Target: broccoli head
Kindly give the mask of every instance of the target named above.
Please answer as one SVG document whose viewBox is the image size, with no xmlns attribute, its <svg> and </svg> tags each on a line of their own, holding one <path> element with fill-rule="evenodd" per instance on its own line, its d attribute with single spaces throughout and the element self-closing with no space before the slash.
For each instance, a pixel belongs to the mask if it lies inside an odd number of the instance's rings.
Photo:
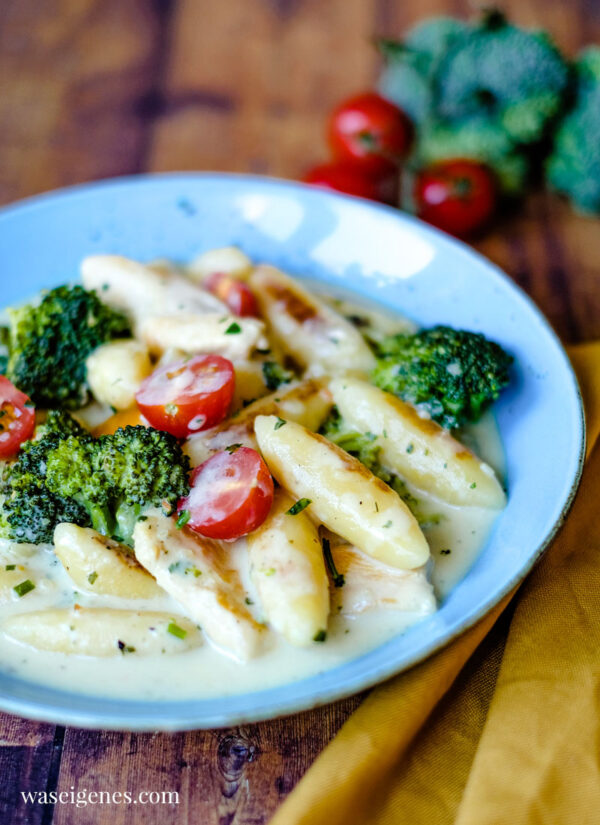
<svg viewBox="0 0 600 825">
<path fill-rule="evenodd" d="M 402 42 L 385 40 L 378 43 L 384 58 L 384 66 L 378 85 L 380 93 L 402 108 L 415 122 L 417 138 L 411 162 L 415 168 L 442 160 L 460 158 L 473 159 L 486 164 L 494 171 L 502 192 L 509 195 L 521 194 L 532 163 L 532 156 L 528 149 L 546 138 L 550 126 L 563 110 L 569 96 L 571 77 L 570 69 L 546 34 L 523 29 L 510 24 L 498 11 L 487 11 L 478 22 L 466 23 L 448 18 L 433 18 L 413 29 Z"/>
<path fill-rule="evenodd" d="M 24 446 L 16 462 L 6 467 L 3 493 L 1 534 L 14 540 L 34 543 L 51 542 L 55 526 L 64 521 L 90 527 L 131 546 L 135 524 L 147 509 L 157 506 L 168 512 L 173 511 L 179 499 L 189 492 L 189 459 L 183 453 L 176 439 L 168 433 L 140 426 L 121 429 L 110 435 L 94 438 L 64 413 L 52 413 L 47 422 L 39 428 L 35 439 Z"/>
<path fill-rule="evenodd" d="M 105 305 L 93 291 L 87 291 L 79 286 L 62 286 L 45 293 L 39 305 L 31 304 L 9 310 L 8 360 L 6 366 L 6 376 L 38 405 L 47 408 L 54 407 L 77 408 L 86 401 L 86 358 L 100 345 L 112 339 L 130 335 L 130 324 L 124 316 Z"/>
<path fill-rule="evenodd" d="M 378 86 L 380 93 L 398 106 L 414 121 L 419 123 L 430 115 L 433 107 L 433 81 L 438 65 L 450 46 L 469 30 L 468 25 L 462 21 L 448 17 L 435 17 L 427 20 L 413 27 L 402 42 L 383 39 L 378 42 L 378 47 L 384 59 L 384 67 L 380 77 Z"/>
<path fill-rule="evenodd" d="M 52 411 L 44 424 L 38 426 L 34 439 L 24 444 L 16 462 L 4 464 L 0 489 L 0 536 L 17 542 L 34 544 L 51 543 L 56 524 L 66 522 L 86 526 L 90 526 L 89 517 L 85 509 L 73 499 L 55 494 L 48 489 L 45 479 L 48 457 L 64 439 L 74 436 L 84 437 L 85 430 L 64 411 Z"/>
<path fill-rule="evenodd" d="M 577 82 L 577 90 L 574 106 L 561 123 L 556 134 L 553 150 L 547 164 L 547 177 L 551 187 L 567 195 L 577 209 L 585 213 L 600 213 L 600 143 L 597 138 L 600 131 L 600 47 L 590 47 L 581 54 L 576 64 Z"/>
<path fill-rule="evenodd" d="M 87 510 L 92 526 L 99 532 L 131 546 L 134 527 L 145 510 L 157 506 L 170 513 L 175 509 L 177 502 L 189 492 L 189 459 L 183 453 L 177 439 L 165 432 L 140 426 L 117 429 L 114 434 L 97 438 L 72 436 L 64 440 L 48 455 L 45 481 L 49 490 L 56 495 L 74 500 Z"/>
<path fill-rule="evenodd" d="M 479 25 L 474 26 L 469 36 L 450 47 L 440 64 L 436 79 L 435 97 L 438 116 L 451 122 L 460 121 L 478 115 L 492 116 L 516 144 L 536 143 L 543 138 L 552 119 L 562 110 L 569 84 L 569 68 L 546 33 L 525 30 L 511 24 L 498 12 L 487 12 Z"/>
<path fill-rule="evenodd" d="M 380 344 L 377 362 L 372 378 L 374 384 L 421 409 L 446 428 L 457 428 L 470 421 L 476 421 L 490 404 L 497 399 L 509 382 L 509 368 L 513 360 L 499 345 L 485 338 L 482 334 L 453 329 L 447 326 L 438 326 L 411 334 L 402 334 L 388 337 Z"/>
</svg>

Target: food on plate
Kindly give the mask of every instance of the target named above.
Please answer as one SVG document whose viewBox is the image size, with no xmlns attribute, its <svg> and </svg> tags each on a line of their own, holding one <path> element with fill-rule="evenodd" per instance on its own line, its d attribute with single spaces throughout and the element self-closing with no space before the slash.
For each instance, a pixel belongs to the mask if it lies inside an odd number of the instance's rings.
<svg viewBox="0 0 600 825">
<path fill-rule="evenodd" d="M 316 637 L 326 633 L 330 608 L 329 585 L 322 547 L 317 527 L 306 512 L 298 507 L 295 501 L 283 489 L 279 488 L 268 517 L 261 526 L 247 537 L 251 577 L 267 620 L 272 627 L 292 644 L 300 646 L 310 645 Z"/>
<path fill-rule="evenodd" d="M 482 335 L 444 326 L 419 331 L 407 320 L 313 288 L 268 264 L 253 264 L 242 251 L 227 247 L 202 253 L 187 267 L 163 259 L 143 264 L 117 256 L 96 255 L 82 262 L 83 287 L 60 287 L 7 314 L 5 376 L 0 376 L 0 485 L 0 650 L 20 673 L 74 690 L 93 691 L 98 684 L 115 696 L 148 696 L 160 700 L 236 692 L 283 683 L 331 667 L 378 645 L 435 611 L 437 602 L 470 566 L 505 502 L 499 437 L 489 408 L 509 382 L 510 355 Z M 175 664 L 167 685 L 161 664 L 164 654 Z M 30 381 L 45 370 L 53 376 L 46 387 Z"/>
<path fill-rule="evenodd" d="M 387 337 L 377 346 L 378 360 L 373 375 L 373 382 L 382 389 L 399 397 L 447 428 L 456 428 L 470 421 L 476 421 L 490 404 L 497 400 L 510 379 L 508 372 L 513 359 L 499 345 L 486 339 L 482 334 L 463 331 L 440 325 L 428 330 L 422 330 L 412 334 L 400 334 Z"/>
<path fill-rule="evenodd" d="M 102 344 L 114 339 L 127 337 L 130 332 L 130 324 L 126 317 L 102 301 L 97 293 L 85 290 L 80 286 L 62 286 L 45 293 L 40 302 L 28 304 L 8 311 L 7 356 L 6 377 L 39 406 L 50 408 L 55 407 L 75 408 L 83 406 L 88 396 L 86 384 L 86 364 L 88 356 Z"/>
</svg>

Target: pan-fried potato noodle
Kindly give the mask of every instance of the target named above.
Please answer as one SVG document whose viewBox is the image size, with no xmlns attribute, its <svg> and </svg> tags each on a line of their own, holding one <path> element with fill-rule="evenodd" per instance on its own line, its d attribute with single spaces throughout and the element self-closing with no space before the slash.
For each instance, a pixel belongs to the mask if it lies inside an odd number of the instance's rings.
<svg viewBox="0 0 600 825">
<path fill-rule="evenodd" d="M 72 460 L 61 430 L 26 453 L 39 476 L 29 498 L 19 499 L 18 515 L 32 514 L 30 521 L 49 544 L 21 544 L 10 530 L 9 486 L 0 498 L 0 602 L 0 658 L 15 676 L 75 692 L 132 700 L 177 701 L 250 693 L 301 680 L 342 664 L 386 642 L 432 614 L 476 558 L 505 500 L 501 443 L 491 412 L 459 434 L 442 429 L 412 406 L 369 383 L 383 345 L 415 326 L 411 321 L 347 294 L 328 295 L 232 246 L 204 251 L 187 264 L 160 257 L 144 263 L 117 255 L 92 255 L 81 262 L 82 285 L 129 319 L 132 335 L 103 344 L 86 357 L 84 386 L 91 403 L 73 412 L 83 431 L 53 411 L 45 420 L 73 428 L 78 460 Z M 171 383 L 191 357 L 209 353 L 231 360 L 236 383 L 210 421 L 220 423 L 178 441 L 169 435 L 169 462 L 158 452 L 146 462 L 138 460 L 147 443 L 168 439 L 154 430 L 127 430 L 160 422 L 164 428 L 191 405 L 190 420 L 208 421 Z M 209 516 L 255 527 L 228 541 L 210 539 L 191 529 L 199 524 L 197 498 L 187 495 L 188 473 L 220 453 L 217 460 L 232 474 L 213 483 L 219 490 Z M 268 482 L 267 504 L 254 521 L 244 522 L 237 494 L 241 489 L 249 502 L 254 489 L 234 467 L 234 455 L 242 446 L 259 452 L 275 482 L 272 506 L 270 478 L 257 456 L 251 456 Z M 219 274 L 221 287 L 251 289 L 260 317 L 240 317 L 211 291 Z M 167 377 L 149 406 L 135 402 L 141 385 L 160 367 Z M 36 497 L 46 484 L 54 496 L 68 488 L 65 502 L 46 498 L 44 515 L 36 520 Z M 150 505 L 144 495 L 146 481 L 152 490 L 157 479 L 165 482 Z M 208 508 L 200 481 L 194 491 Z M 130 435 L 137 446 L 128 452 Z"/>
</svg>

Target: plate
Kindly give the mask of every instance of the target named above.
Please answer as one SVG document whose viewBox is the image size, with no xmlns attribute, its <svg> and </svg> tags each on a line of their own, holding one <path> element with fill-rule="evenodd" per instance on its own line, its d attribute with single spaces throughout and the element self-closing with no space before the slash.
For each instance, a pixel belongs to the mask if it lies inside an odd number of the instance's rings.
<svg viewBox="0 0 600 825">
<path fill-rule="evenodd" d="M 466 246 L 412 218 L 390 208 L 293 183 L 249 176 L 210 174 L 173 174 L 125 178 L 77 187 L 31 199 L 0 211 L 0 259 L 2 263 L 2 302 L 8 304 L 23 300 L 42 288 L 77 279 L 80 259 L 94 253 L 116 253 L 142 260 L 164 257 L 185 261 L 207 249 L 235 243 L 253 259 L 270 262 L 292 273 L 356 292 L 425 324 L 446 323 L 487 334 L 516 357 L 515 381 L 495 407 L 507 457 L 508 503 L 474 566 L 441 605 L 439 611 L 387 643 L 347 663 L 298 682 L 263 691 L 206 700 L 173 702 L 135 702 L 72 694 L 34 684 L 0 672 L 0 709 L 27 717 L 76 726 L 137 730 L 212 728 L 266 719 L 311 708 L 366 689 L 424 659 L 479 620 L 528 573 L 563 522 L 581 475 L 585 441 L 583 411 L 576 379 L 559 341 L 539 310 L 502 272 Z"/>
</svg>

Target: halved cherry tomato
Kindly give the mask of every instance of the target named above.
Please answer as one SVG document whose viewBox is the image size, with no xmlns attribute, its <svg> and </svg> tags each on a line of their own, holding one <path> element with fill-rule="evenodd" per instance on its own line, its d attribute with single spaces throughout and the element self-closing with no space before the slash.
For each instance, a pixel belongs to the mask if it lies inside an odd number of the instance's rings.
<svg viewBox="0 0 600 825">
<path fill-rule="evenodd" d="M 459 237 L 467 237 L 484 227 L 494 213 L 497 202 L 496 186 L 493 174 L 485 165 L 468 159 L 457 159 L 437 163 L 419 173 L 416 178 L 414 186 L 414 195 L 417 213 L 420 218 L 449 233 Z"/>
<path fill-rule="evenodd" d="M 259 313 L 256 299 L 250 288 L 243 282 L 225 273 L 216 272 L 210 275 L 204 283 L 204 286 L 226 304 L 234 315 L 241 317 L 251 316 L 258 317 Z"/>
<path fill-rule="evenodd" d="M 231 404 L 235 387 L 235 374 L 233 364 L 227 359 L 215 354 L 197 355 L 187 361 L 161 367 L 144 380 L 136 395 L 138 407 L 149 423 L 155 428 L 165 430 L 178 438 L 184 438 L 194 433 L 214 426 L 225 418 Z"/>
<path fill-rule="evenodd" d="M 405 113 L 393 104 L 374 92 L 367 92 L 353 97 L 341 103 L 332 113 L 329 120 L 328 133 L 329 144 L 335 158 L 342 160 L 351 160 L 358 164 L 366 171 L 372 174 L 383 173 L 397 168 L 400 161 L 408 154 L 413 136 L 413 127 Z"/>
<path fill-rule="evenodd" d="M 274 492 L 273 479 L 265 463 L 257 451 L 244 446 L 218 452 L 196 468 L 191 478 L 191 492 L 178 503 L 179 523 L 183 523 L 196 532 L 208 538 L 227 540 L 236 539 L 257 529 L 265 520 L 271 508 Z"/>
<path fill-rule="evenodd" d="M 35 426 L 35 408 L 29 397 L 16 388 L 9 379 L 4 376 L 0 376 L 0 459 L 7 459 L 16 456 L 22 443 L 30 439 L 33 434 Z"/>
<path fill-rule="evenodd" d="M 387 174 L 384 179 L 368 173 L 352 162 L 338 161 L 316 166 L 307 172 L 303 178 L 304 182 L 343 193 L 378 201 L 384 201 L 388 200 L 386 189 L 388 182 Z"/>
</svg>

